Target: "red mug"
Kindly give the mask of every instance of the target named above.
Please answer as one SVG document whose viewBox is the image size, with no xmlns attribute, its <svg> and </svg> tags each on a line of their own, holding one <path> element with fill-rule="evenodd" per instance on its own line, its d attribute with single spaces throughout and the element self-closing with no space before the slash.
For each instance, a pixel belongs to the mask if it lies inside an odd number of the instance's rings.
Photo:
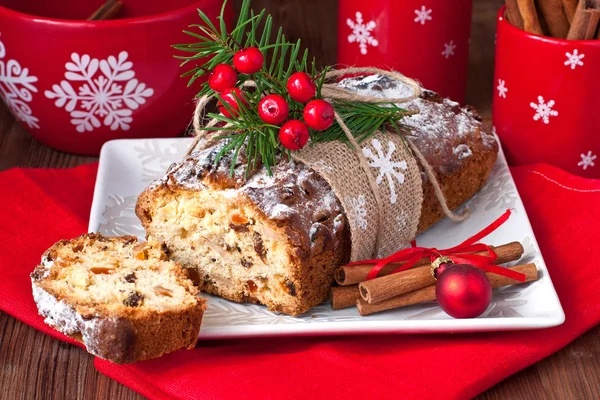
<svg viewBox="0 0 600 400">
<path fill-rule="evenodd" d="M 497 18 L 497 35 L 493 107 L 493 125 L 502 142 L 508 161 L 514 165 L 541 163 L 552 164 L 572 173 L 589 178 L 600 178 L 600 122 L 600 81 L 597 76 L 600 69 L 600 40 L 563 40 L 531 34 L 515 27 L 504 18 L 506 8 L 502 7 Z"/>
<path fill-rule="evenodd" d="M 14 115 L 32 135 L 44 144 L 59 150 L 80 154 L 97 155 L 103 143 L 109 140 L 123 138 L 173 137 L 182 133 L 188 125 L 194 109 L 193 99 L 199 88 L 200 80 L 188 88 L 188 78 L 179 78 L 184 71 L 174 57 L 173 44 L 194 42 L 193 38 L 181 32 L 190 25 L 203 23 L 196 9 L 202 9 L 213 21 L 219 14 L 224 0 L 125 0 L 118 19 L 102 21 L 85 21 L 99 3 L 76 0 L 49 1 L 29 0 L 3 0 L 0 6 L 0 94 Z M 230 6 L 226 17 L 229 22 L 233 14 Z"/>
<path fill-rule="evenodd" d="M 376 67 L 397 70 L 405 75 L 420 81 L 424 87 L 459 102 L 464 102 L 469 54 L 469 44 L 472 9 L 472 0 L 369 0 L 340 0 L 338 16 L 338 61 L 339 66 Z"/>
</svg>

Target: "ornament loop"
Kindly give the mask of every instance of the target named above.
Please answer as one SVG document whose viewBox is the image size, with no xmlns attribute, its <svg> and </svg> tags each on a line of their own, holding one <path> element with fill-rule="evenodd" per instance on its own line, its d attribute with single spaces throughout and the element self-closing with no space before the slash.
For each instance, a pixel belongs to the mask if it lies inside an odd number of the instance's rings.
<svg viewBox="0 0 600 400">
<path fill-rule="evenodd" d="M 448 263 L 454 263 L 449 256 L 439 256 L 431 263 L 431 267 L 430 271 L 433 277 L 437 280 L 436 271 L 440 266 L 441 264 Z"/>
</svg>

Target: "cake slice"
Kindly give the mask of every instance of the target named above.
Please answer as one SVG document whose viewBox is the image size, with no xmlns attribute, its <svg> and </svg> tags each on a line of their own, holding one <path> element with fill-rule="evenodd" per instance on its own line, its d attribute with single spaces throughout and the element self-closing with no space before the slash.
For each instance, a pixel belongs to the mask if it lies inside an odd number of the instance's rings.
<svg viewBox="0 0 600 400">
<path fill-rule="evenodd" d="M 128 363 L 157 357 L 182 348 L 193 348 L 196 343 L 205 306 L 205 300 L 198 296 L 198 290 L 178 263 L 170 261 L 159 243 L 140 243 L 134 236 L 107 237 L 97 234 L 86 234 L 74 239 L 59 241 L 44 253 L 41 264 L 31 274 L 33 296 L 40 314 L 45 317 L 45 322 L 65 334 L 83 343 L 91 354 L 118 363 Z"/>
</svg>

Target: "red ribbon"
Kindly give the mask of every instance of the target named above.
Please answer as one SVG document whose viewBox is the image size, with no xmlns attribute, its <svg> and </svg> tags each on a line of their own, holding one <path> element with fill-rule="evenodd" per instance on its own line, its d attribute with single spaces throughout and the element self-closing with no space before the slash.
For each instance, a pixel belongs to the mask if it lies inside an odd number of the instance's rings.
<svg viewBox="0 0 600 400">
<path fill-rule="evenodd" d="M 477 242 L 494 231 L 508 220 L 511 214 L 511 210 L 507 210 L 504 214 L 482 230 L 456 246 L 445 249 L 418 247 L 415 241 L 411 241 L 411 247 L 399 251 L 385 258 L 381 259 L 365 260 L 351 263 L 347 266 L 370 264 L 375 264 L 367 276 L 367 280 L 376 278 L 380 270 L 387 264 L 397 262 L 403 262 L 405 263 L 391 273 L 396 273 L 404 271 L 414 266 L 418 261 L 424 257 L 429 257 L 432 263 L 439 257 L 446 256 L 454 263 L 459 264 L 471 264 L 485 271 L 500 275 L 523 282 L 526 280 L 526 276 L 522 273 L 498 266 L 493 264 L 498 257 L 489 246 L 485 244 Z M 488 255 L 471 254 L 486 251 Z"/>
</svg>

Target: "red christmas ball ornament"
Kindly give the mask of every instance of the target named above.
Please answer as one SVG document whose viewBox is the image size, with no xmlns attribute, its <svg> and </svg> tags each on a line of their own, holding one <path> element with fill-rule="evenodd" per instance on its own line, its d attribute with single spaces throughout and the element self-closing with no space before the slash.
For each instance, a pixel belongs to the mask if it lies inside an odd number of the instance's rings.
<svg viewBox="0 0 600 400">
<path fill-rule="evenodd" d="M 305 106 L 303 114 L 306 124 L 311 128 L 318 131 L 325 130 L 331 126 L 334 120 L 334 110 L 331 104 L 327 101 L 318 99 L 319 100 L 312 100 Z"/>
<path fill-rule="evenodd" d="M 456 265 L 448 265 L 438 277 L 436 285 L 436 294 L 437 300 L 442 309 L 449 315 L 455 318 L 474 318 L 480 315 L 486 310 L 490 303 L 492 295 L 492 287 L 488 278 L 482 270 L 472 265 L 466 264 L 458 264 Z"/>
<path fill-rule="evenodd" d="M 209 87 L 217 92 L 221 92 L 229 88 L 234 87 L 237 81 L 237 74 L 233 67 L 227 64 L 217 64 L 210 73 L 208 80 Z"/>
<path fill-rule="evenodd" d="M 309 137 L 309 133 L 308 128 L 304 123 L 298 120 L 289 120 L 280 128 L 279 133 L 279 139 L 284 147 L 290 150 L 298 150 L 304 147 L 308 141 Z"/>
<path fill-rule="evenodd" d="M 291 98 L 297 102 L 304 103 L 312 99 L 316 94 L 316 86 L 309 75 L 304 72 L 294 72 L 289 78 L 287 82 L 286 87 L 289 93 Z"/>
<path fill-rule="evenodd" d="M 264 61 L 264 57 L 262 53 L 258 48 L 254 47 L 249 47 L 240 50 L 234 54 L 233 61 L 235 68 L 241 73 L 248 74 L 252 74 L 258 72 L 262 67 Z"/>
<path fill-rule="evenodd" d="M 230 118 L 238 115 L 239 107 L 236 97 L 245 105 L 248 105 L 244 92 L 237 88 L 229 88 L 224 90 L 221 94 L 221 99 L 218 103 L 219 109 L 222 114 L 226 117 Z M 232 114 L 227 110 L 223 104 L 222 101 L 226 103 L 233 109 Z"/>
<path fill-rule="evenodd" d="M 276 94 L 270 94 L 261 99 L 258 105 L 258 112 L 261 119 L 268 124 L 278 125 L 287 119 L 289 108 L 287 101 L 281 96 Z"/>
</svg>

